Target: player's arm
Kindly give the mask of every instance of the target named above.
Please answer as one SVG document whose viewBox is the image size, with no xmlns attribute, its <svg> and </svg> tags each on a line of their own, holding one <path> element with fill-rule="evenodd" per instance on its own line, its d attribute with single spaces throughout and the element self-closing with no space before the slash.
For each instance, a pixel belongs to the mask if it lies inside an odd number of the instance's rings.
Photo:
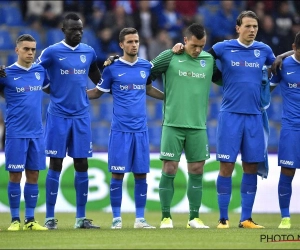
<svg viewBox="0 0 300 250">
<path fill-rule="evenodd" d="M 146 89 L 146 93 L 147 95 L 152 97 L 156 99 L 164 100 L 164 93 L 158 89 L 154 87 L 153 88 L 152 82 L 150 77 L 148 77 L 147 82 Z"/>
<path fill-rule="evenodd" d="M 292 51 L 288 51 L 282 54 L 278 55 L 272 65 L 271 70 L 272 68 L 272 72 L 275 76 L 277 73 L 277 69 L 279 68 L 281 70 L 283 58 L 284 60 L 285 58 L 294 54 L 294 50 L 290 50 Z"/>
<path fill-rule="evenodd" d="M 100 90 L 96 87 L 95 88 L 87 90 L 87 94 L 89 99 L 96 99 L 100 97 L 104 92 Z"/>
<path fill-rule="evenodd" d="M 174 54 L 171 49 L 161 52 L 156 58 L 154 58 L 151 62 L 152 66 L 151 71 L 151 80 L 153 81 L 162 74 L 166 72 L 168 68 L 172 58 L 174 55 Z"/>
<path fill-rule="evenodd" d="M 119 55 L 115 55 L 113 56 L 109 56 L 104 63 L 103 66 L 104 67 L 111 65 L 116 59 L 119 59 Z"/>
<path fill-rule="evenodd" d="M 88 75 L 91 80 L 96 86 L 98 82 L 99 82 L 101 78 L 101 74 L 96 61 L 94 62 L 90 65 L 90 66 Z"/>
</svg>

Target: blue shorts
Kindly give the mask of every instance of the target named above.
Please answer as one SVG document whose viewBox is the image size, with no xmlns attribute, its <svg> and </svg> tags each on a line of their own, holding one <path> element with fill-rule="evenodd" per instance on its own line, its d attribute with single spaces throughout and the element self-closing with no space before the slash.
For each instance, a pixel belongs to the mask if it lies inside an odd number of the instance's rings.
<svg viewBox="0 0 300 250">
<path fill-rule="evenodd" d="M 298 145 L 299 145 L 300 137 L 300 132 L 298 129 L 297 131 L 289 129 L 282 129 L 280 133 L 279 147 L 278 152 L 278 166 L 289 168 L 300 168 L 300 149 Z"/>
<path fill-rule="evenodd" d="M 241 114 L 228 112 L 220 112 L 218 117 L 217 140 L 217 160 L 224 162 L 236 162 L 237 156 L 240 152 L 242 157 L 241 161 L 249 163 L 261 162 L 265 160 L 265 141 L 262 115 Z"/>
<path fill-rule="evenodd" d="M 149 173 L 150 167 L 149 168 L 150 163 L 149 144 L 148 131 L 131 133 L 132 132 L 127 132 L 111 131 L 109 139 L 108 148 L 108 171 L 115 173 L 126 173 L 131 172 L 139 174 Z"/>
<path fill-rule="evenodd" d="M 92 149 L 91 126 L 90 117 L 78 118 L 66 118 L 55 116 L 47 112 L 45 131 L 46 156 L 57 158 L 64 158 L 67 152 L 70 157 L 75 158 L 83 158 L 92 157 Z"/>
<path fill-rule="evenodd" d="M 6 170 L 12 172 L 21 172 L 25 169 L 30 170 L 35 170 L 37 171 L 46 169 L 46 160 L 44 138 L 6 138 L 5 146 Z"/>
</svg>

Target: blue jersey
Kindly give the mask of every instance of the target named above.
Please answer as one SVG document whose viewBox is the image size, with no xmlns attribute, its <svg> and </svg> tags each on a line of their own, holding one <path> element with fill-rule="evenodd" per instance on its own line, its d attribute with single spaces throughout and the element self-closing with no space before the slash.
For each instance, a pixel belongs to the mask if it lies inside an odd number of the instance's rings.
<svg viewBox="0 0 300 250">
<path fill-rule="evenodd" d="M 146 98 L 146 87 L 147 79 L 150 73 L 151 67 L 151 63 L 143 59 L 138 58 L 134 63 L 129 63 L 121 58 L 108 67 L 105 68 L 102 75 L 102 81 L 97 86 L 98 89 L 105 92 L 111 91 L 113 96 L 113 114 L 111 128 L 113 130 L 125 132 L 139 132 L 147 130 Z"/>
<path fill-rule="evenodd" d="M 282 128 L 288 129 L 299 130 L 300 128 L 300 62 L 296 60 L 296 59 L 293 55 L 288 57 L 283 61 L 282 68 L 277 74 L 278 75 L 273 75 L 270 81 L 271 86 L 275 86 L 279 84 L 281 90 L 282 98 L 282 105 L 283 109 L 282 120 Z"/>
<path fill-rule="evenodd" d="M 29 68 L 22 67 L 17 62 L 6 68 L 7 77 L 4 78 L 0 78 L 0 87 L 4 92 L 6 103 L 6 117 L 5 121 L 6 129 L 6 138 L 37 138 L 41 137 L 43 133 L 42 114 L 42 103 L 43 93 L 42 88 L 48 84 L 49 84 L 44 68 L 38 64 L 34 64 Z"/>
<path fill-rule="evenodd" d="M 262 69 L 264 65 L 270 66 L 275 59 L 275 57 L 270 47 L 264 43 L 255 41 L 249 46 L 244 45 L 236 39 L 232 40 L 228 40 L 215 44 L 213 47 L 217 57 L 220 60 L 222 67 L 223 97 L 220 111 L 248 114 L 261 114 L 261 104 L 260 93 L 262 81 Z"/>
<path fill-rule="evenodd" d="M 93 48 L 85 44 L 81 43 L 75 47 L 68 46 L 64 41 L 50 46 L 43 50 L 37 61 L 40 64 L 46 69 L 51 82 L 50 89 L 50 103 L 48 108 L 48 112 L 54 115 L 67 118 L 70 117 L 86 117 L 89 113 L 89 101 L 86 92 L 88 81 L 88 76 L 90 65 L 96 61 L 96 55 Z"/>
</svg>

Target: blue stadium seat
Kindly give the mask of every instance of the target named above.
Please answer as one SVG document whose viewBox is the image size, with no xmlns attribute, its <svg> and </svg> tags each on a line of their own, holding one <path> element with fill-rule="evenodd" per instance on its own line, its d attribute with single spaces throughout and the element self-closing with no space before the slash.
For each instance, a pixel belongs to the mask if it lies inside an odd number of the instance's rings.
<svg viewBox="0 0 300 250">
<path fill-rule="evenodd" d="M 16 53 L 14 52 L 16 51 L 11 51 L 7 56 L 7 60 L 6 64 L 7 66 L 11 65 L 16 62 L 18 57 Z"/>
<path fill-rule="evenodd" d="M 24 25 L 23 20 L 23 18 L 19 7 L 14 5 L 6 5 L 8 6 L 4 6 L 1 8 L 0 15 L 1 15 L 4 22 L 7 26 L 22 26 Z"/>
<path fill-rule="evenodd" d="M 278 148 L 279 136 L 279 130 L 274 124 L 270 123 L 269 126 L 270 132 L 268 144 L 268 151 L 273 153 L 277 152 Z"/>
<path fill-rule="evenodd" d="M 24 28 L 23 28 L 18 32 L 18 36 L 19 36 L 23 34 L 28 34 L 32 35 L 35 39 L 37 43 L 36 48 L 38 49 L 36 50 L 41 50 L 45 48 L 44 44 L 41 37 L 40 33 L 33 29 L 28 27 Z"/>
<path fill-rule="evenodd" d="M 64 38 L 64 34 L 60 29 L 52 28 L 54 29 L 50 29 L 46 31 L 46 36 L 45 43 L 47 47 L 51 45 L 59 42 L 63 40 Z"/>
<path fill-rule="evenodd" d="M 213 122 L 208 122 L 207 125 L 207 129 L 208 143 L 210 147 L 211 151 L 215 151 L 216 150 L 216 146 L 217 138 L 216 140 L 217 130 L 217 122 L 215 121 L 211 121 Z"/>
<path fill-rule="evenodd" d="M 276 122 L 281 122 L 282 112 L 282 104 L 281 97 L 279 97 L 273 98 L 272 96 L 271 104 L 267 110 L 267 115 L 268 113 L 269 120 Z"/>
<path fill-rule="evenodd" d="M 13 50 L 15 47 L 15 45 L 9 32 L 10 31 L 4 30 L 0 30 L 0 50 Z"/>
<path fill-rule="evenodd" d="M 211 99 L 210 104 L 208 110 L 208 120 L 214 120 L 218 118 L 219 111 L 220 109 L 221 101 L 218 99 Z"/>
<path fill-rule="evenodd" d="M 161 139 L 161 136 L 162 126 L 157 123 L 150 123 L 152 124 L 148 124 L 149 142 L 151 151 L 152 150 L 159 151 Z"/>
<path fill-rule="evenodd" d="M 100 100 L 100 104 L 99 115 L 100 121 L 106 121 L 110 123 L 112 119 L 113 106 L 112 101 L 112 97 L 110 98 Z"/>
<path fill-rule="evenodd" d="M 107 151 L 108 146 L 108 142 L 110 130 L 110 127 L 101 125 L 101 123 L 97 123 L 97 125 L 92 126 L 92 136 L 93 146 L 94 150 L 103 150 Z"/>
</svg>

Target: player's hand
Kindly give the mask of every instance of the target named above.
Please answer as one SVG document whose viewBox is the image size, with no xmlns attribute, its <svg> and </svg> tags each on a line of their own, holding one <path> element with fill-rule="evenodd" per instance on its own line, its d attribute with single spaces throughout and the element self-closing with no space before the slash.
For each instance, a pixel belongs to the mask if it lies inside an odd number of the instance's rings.
<svg viewBox="0 0 300 250">
<path fill-rule="evenodd" d="M 277 56 L 271 67 L 271 70 L 273 75 L 277 75 L 277 69 L 281 70 L 282 66 L 282 64 L 283 58 L 281 56 Z"/>
<path fill-rule="evenodd" d="M 0 77 L 6 77 L 5 66 L 6 65 L 0 65 Z"/>
<path fill-rule="evenodd" d="M 174 45 L 172 49 L 172 52 L 176 54 L 182 54 L 184 51 L 184 45 L 182 43 L 178 43 Z"/>
<path fill-rule="evenodd" d="M 103 65 L 104 67 L 108 66 L 114 62 L 114 60 L 119 59 L 119 55 L 115 55 L 113 56 L 109 56 L 106 60 Z"/>
</svg>

